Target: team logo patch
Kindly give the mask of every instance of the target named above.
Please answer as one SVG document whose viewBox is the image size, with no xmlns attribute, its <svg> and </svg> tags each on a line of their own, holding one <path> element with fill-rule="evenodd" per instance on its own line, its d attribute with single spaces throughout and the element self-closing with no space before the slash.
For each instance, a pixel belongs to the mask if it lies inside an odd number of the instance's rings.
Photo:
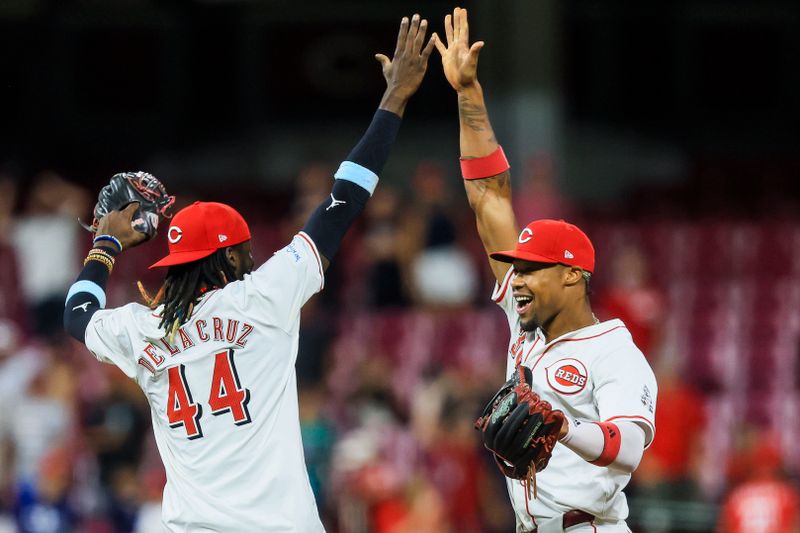
<svg viewBox="0 0 800 533">
<path fill-rule="evenodd" d="M 180 227 L 175 226 L 171 226 L 168 231 L 168 239 L 170 243 L 175 244 L 181 240 L 182 236 L 182 231 Z"/>
<path fill-rule="evenodd" d="M 585 387 L 588 380 L 588 373 L 586 367 L 581 361 L 571 358 L 566 358 L 558 361 L 546 368 L 546 375 L 548 383 L 552 389 L 562 394 L 570 395 L 580 393 Z"/>
<path fill-rule="evenodd" d="M 531 229 L 527 228 L 526 228 L 524 229 L 523 229 L 519 236 L 518 241 L 521 245 L 531 240 L 533 236 L 533 233 Z"/>
</svg>

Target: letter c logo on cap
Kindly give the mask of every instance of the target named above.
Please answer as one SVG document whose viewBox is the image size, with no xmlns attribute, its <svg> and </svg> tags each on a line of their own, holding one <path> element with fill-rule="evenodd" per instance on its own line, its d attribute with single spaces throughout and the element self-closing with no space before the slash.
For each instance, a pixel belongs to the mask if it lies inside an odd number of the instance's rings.
<svg viewBox="0 0 800 533">
<path fill-rule="evenodd" d="M 182 229 L 176 226 L 171 226 L 168 231 L 168 240 L 171 244 L 175 244 L 181 240 L 182 236 Z"/>
<path fill-rule="evenodd" d="M 520 244 L 523 244 L 529 241 L 530 241 L 533 236 L 533 231 L 528 228 L 524 228 L 526 229 L 523 229 L 519 236 L 518 241 Z"/>
</svg>

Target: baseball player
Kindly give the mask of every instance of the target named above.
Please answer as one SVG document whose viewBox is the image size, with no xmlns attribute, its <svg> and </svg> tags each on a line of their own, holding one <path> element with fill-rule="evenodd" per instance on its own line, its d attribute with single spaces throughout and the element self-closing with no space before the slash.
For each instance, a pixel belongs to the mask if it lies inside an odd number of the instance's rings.
<svg viewBox="0 0 800 533">
<path fill-rule="evenodd" d="M 446 43 L 436 40 L 446 78 L 458 94 L 462 175 L 469 202 L 476 215 L 478 231 L 497 281 L 493 299 L 507 314 L 511 335 L 507 357 L 507 374 L 511 379 L 500 392 L 519 391 L 496 403 L 494 412 L 477 422 L 485 433 L 511 411 L 518 414 L 505 419 L 509 425 L 530 415 L 527 403 L 520 412 L 513 408 L 522 396 L 534 397 L 530 404 L 546 404 L 546 414 L 525 428 L 547 426 L 554 412 L 560 414 L 551 449 L 534 450 L 531 441 L 548 442 L 533 433 L 525 440 L 510 438 L 502 431 L 484 439 L 507 478 L 507 488 L 516 515 L 517 531 L 560 532 L 627 532 L 628 508 L 623 490 L 655 433 L 654 419 L 657 388 L 654 374 L 620 319 L 600 323 L 592 313 L 589 298 L 589 282 L 595 266 L 594 246 L 578 227 L 560 220 L 535 220 L 519 232 L 512 209 L 509 166 L 493 132 L 476 75 L 478 56 L 484 42 L 469 43 L 467 11 L 459 8 L 445 18 Z"/>
<path fill-rule="evenodd" d="M 101 361 L 116 365 L 140 385 L 150 404 L 156 442 L 167 473 L 162 512 L 163 525 L 166 531 L 271 532 L 302 532 L 323 531 L 305 467 L 299 422 L 295 369 L 301 306 L 324 285 L 324 272 L 337 251 L 341 239 L 372 194 L 400 126 L 406 104 L 423 79 L 434 40 L 425 41 L 427 22 L 417 15 L 402 20 L 393 59 L 377 54 L 388 86 L 369 128 L 336 172 L 330 197 L 317 208 L 294 240 L 253 271 L 249 228 L 242 216 L 229 205 L 199 201 L 177 213 L 168 228 L 169 254 L 152 266 L 170 268 L 155 307 L 133 303 L 114 309 L 105 309 L 105 285 L 118 254 L 144 241 L 145 235 L 132 229 L 132 218 L 142 204 L 134 202 L 122 210 L 113 210 L 97 222 L 95 244 L 79 277 L 67 295 L 64 320 L 67 331 L 83 343 Z"/>
</svg>

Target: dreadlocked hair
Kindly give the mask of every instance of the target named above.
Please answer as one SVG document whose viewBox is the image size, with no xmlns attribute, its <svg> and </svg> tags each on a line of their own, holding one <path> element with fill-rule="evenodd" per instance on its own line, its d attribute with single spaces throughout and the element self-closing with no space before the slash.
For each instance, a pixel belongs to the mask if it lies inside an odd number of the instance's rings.
<svg viewBox="0 0 800 533">
<path fill-rule="evenodd" d="M 155 297 L 151 298 L 139 281 L 138 286 L 143 298 L 149 307 L 154 309 L 163 303 L 164 306 L 160 314 L 159 328 L 164 328 L 171 343 L 179 327 L 188 321 L 191 316 L 195 304 L 201 295 L 203 288 L 221 287 L 236 279 L 236 274 L 232 266 L 226 258 L 225 249 L 220 249 L 205 258 L 189 263 L 171 266 L 168 271 L 164 282 Z"/>
</svg>

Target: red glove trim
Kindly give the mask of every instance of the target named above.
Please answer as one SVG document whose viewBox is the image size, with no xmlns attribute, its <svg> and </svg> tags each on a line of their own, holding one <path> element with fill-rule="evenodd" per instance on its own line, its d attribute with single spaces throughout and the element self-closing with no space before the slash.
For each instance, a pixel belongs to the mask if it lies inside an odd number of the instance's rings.
<svg viewBox="0 0 800 533">
<path fill-rule="evenodd" d="M 619 429 L 615 424 L 608 422 L 595 422 L 602 430 L 604 438 L 604 447 L 600 456 L 590 463 L 596 466 L 605 467 L 613 463 L 617 457 L 619 453 L 621 445 L 621 435 Z"/>
<path fill-rule="evenodd" d="M 501 146 L 499 146 L 493 153 L 483 157 L 473 158 L 467 159 L 462 157 L 460 160 L 462 175 L 465 180 L 481 179 L 494 176 L 502 173 L 508 170 L 510 166 Z"/>
</svg>

